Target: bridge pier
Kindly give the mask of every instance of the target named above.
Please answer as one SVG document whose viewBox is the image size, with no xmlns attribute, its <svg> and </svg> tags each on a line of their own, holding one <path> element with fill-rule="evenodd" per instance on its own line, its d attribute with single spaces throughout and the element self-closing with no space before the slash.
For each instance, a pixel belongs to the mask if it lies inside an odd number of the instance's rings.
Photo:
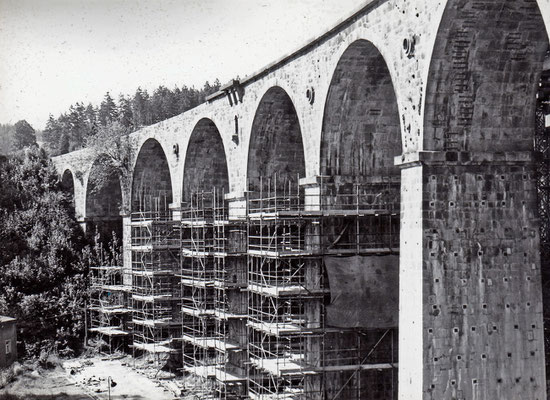
<svg viewBox="0 0 550 400">
<path fill-rule="evenodd" d="M 420 152 L 399 157 L 402 170 L 400 305 L 400 385 L 399 396 L 400 400 L 425 399 L 429 400 L 490 398 L 509 399 L 546 399 L 546 393 L 539 243 L 539 228 L 533 152 L 484 153 L 443 151 L 439 152 Z"/>
</svg>

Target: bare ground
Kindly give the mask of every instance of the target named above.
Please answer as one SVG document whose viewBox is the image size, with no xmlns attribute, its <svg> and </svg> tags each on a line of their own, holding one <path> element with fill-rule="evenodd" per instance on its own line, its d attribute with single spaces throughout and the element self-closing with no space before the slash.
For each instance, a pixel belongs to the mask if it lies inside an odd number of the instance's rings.
<svg viewBox="0 0 550 400">
<path fill-rule="evenodd" d="M 114 381 L 110 389 L 110 399 L 148 400 L 199 399 L 203 397 L 193 389 L 194 383 L 158 370 L 146 364 L 137 365 L 131 357 L 108 357 L 95 356 L 85 357 L 55 362 L 55 368 L 47 369 L 41 368 L 35 363 L 16 364 L 10 368 L 0 372 L 0 400 L 85 400 L 94 399 L 98 400 L 109 399 L 109 382 Z"/>
</svg>

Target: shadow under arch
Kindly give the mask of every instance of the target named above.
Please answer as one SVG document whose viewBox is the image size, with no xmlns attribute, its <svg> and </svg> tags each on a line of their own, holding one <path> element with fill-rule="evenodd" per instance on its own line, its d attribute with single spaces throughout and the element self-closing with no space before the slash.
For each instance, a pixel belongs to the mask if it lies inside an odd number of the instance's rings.
<svg viewBox="0 0 550 400">
<path fill-rule="evenodd" d="M 222 139 L 219 131 L 213 121 L 207 118 L 202 118 L 195 126 L 192 132 L 187 149 L 184 167 L 183 182 L 183 191 L 182 198 L 184 202 L 189 202 L 192 194 L 199 191 L 210 191 L 215 190 L 221 193 L 227 193 L 229 190 L 229 181 L 226 155 Z"/>
<path fill-rule="evenodd" d="M 61 182 L 60 180 L 62 190 L 70 196 L 70 203 L 72 206 L 72 212 L 75 213 L 75 190 L 73 173 L 67 168 L 63 173 L 61 177 Z"/>
<path fill-rule="evenodd" d="M 259 191 L 267 181 L 272 180 L 280 190 L 288 182 L 298 183 L 298 179 L 305 176 L 305 160 L 302 136 L 297 113 L 293 103 L 288 94 L 281 88 L 276 86 L 269 89 L 262 98 L 256 111 L 252 126 L 248 155 L 247 171 L 248 187 L 250 191 Z"/>
<path fill-rule="evenodd" d="M 512 150 L 517 151 L 531 151 L 533 147 L 533 130 L 535 122 L 536 95 L 545 54 L 548 49 L 548 37 L 542 17 L 536 1 L 507 0 L 486 2 L 480 8 L 478 2 L 470 0 L 448 0 L 436 38 L 429 71 L 426 94 L 424 120 L 424 150 L 486 151 L 491 152 Z"/>
<path fill-rule="evenodd" d="M 93 164 L 90 171 L 86 188 L 85 214 L 86 218 L 87 232 L 92 235 L 97 231 L 100 235 L 101 241 L 106 243 L 110 241 L 114 232 L 119 241 L 122 237 L 122 218 L 121 214 L 123 199 L 119 171 L 109 163 L 108 159 L 104 156 L 100 156 Z"/>
<path fill-rule="evenodd" d="M 400 170 L 394 166 L 394 156 L 402 154 L 401 133 L 397 100 L 390 73 L 384 58 L 374 44 L 366 40 L 358 40 L 350 45 L 341 56 L 332 77 L 324 109 L 321 142 L 321 174 L 327 176 L 360 177 L 398 175 Z"/>
<path fill-rule="evenodd" d="M 148 139 L 141 147 L 137 157 L 133 172 L 132 181 L 131 208 L 131 213 L 143 213 L 153 215 L 167 215 L 169 212 L 169 207 L 173 200 L 171 178 L 169 165 L 165 154 L 159 142 L 154 139 Z"/>
<path fill-rule="evenodd" d="M 74 180 L 73 173 L 68 169 L 66 169 L 63 173 L 61 177 L 61 186 L 63 190 L 67 193 L 70 193 L 73 197 L 74 199 Z"/>
</svg>

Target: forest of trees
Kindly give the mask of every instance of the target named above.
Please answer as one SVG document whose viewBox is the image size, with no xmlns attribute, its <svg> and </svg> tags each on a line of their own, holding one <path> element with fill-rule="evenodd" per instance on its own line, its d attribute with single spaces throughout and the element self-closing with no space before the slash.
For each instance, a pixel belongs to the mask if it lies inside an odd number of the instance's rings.
<svg viewBox="0 0 550 400">
<path fill-rule="evenodd" d="M 94 238 L 86 237 L 75 219 L 73 206 L 72 193 L 65 192 L 55 168 L 43 150 L 32 144 L 8 157 L 0 157 L 0 257 L 0 314 L 18 318 L 18 338 L 22 346 L 20 350 L 22 356 L 38 356 L 42 353 L 56 352 L 60 354 L 72 354 L 81 348 L 85 325 L 85 306 L 87 298 L 89 266 L 99 263 L 99 243 L 94 245 Z"/>
<path fill-rule="evenodd" d="M 44 147 L 50 156 L 55 156 L 82 148 L 86 143 L 88 138 L 95 135 L 101 126 L 105 127 L 110 123 L 117 122 L 131 132 L 145 126 L 151 125 L 182 113 L 204 102 L 206 97 L 219 89 L 221 83 L 217 80 L 212 84 L 206 82 L 201 90 L 185 86 L 171 90 L 163 86 L 159 86 L 151 95 L 145 90 L 138 88 L 133 96 L 120 95 L 116 101 L 107 91 L 99 107 L 89 104 L 77 103 L 71 106 L 67 112 L 63 113 L 56 119 L 51 114 L 41 137 Z"/>
<path fill-rule="evenodd" d="M 22 120 L 13 125 L 7 124 L 0 125 L 0 258 L 0 313 L 18 318 L 18 338 L 23 345 L 21 351 L 23 356 L 35 356 L 53 351 L 62 354 L 70 354 L 81 349 L 85 323 L 85 306 L 87 299 L 89 265 L 98 265 L 101 256 L 115 257 L 120 247 L 119 239 L 85 236 L 74 216 L 72 193 L 66 193 L 60 182 L 58 174 L 49 158 L 87 146 L 101 147 L 105 155 L 106 169 L 114 167 L 121 176 L 128 172 L 128 133 L 177 115 L 202 103 L 206 97 L 219 89 L 220 84 L 217 79 L 212 86 L 207 82 L 201 90 L 184 86 L 173 90 L 160 86 L 150 95 L 139 87 L 132 97 L 120 95 L 116 102 L 108 92 L 99 106 L 77 103 L 57 118 L 50 117 L 43 132 L 36 132 L 27 121 Z"/>
<path fill-rule="evenodd" d="M 15 125 L 5 124 L 0 124 L 0 155 L 8 155 L 12 153 L 37 144 L 36 139 L 36 133 L 33 127 L 25 120 L 20 120 Z"/>
</svg>

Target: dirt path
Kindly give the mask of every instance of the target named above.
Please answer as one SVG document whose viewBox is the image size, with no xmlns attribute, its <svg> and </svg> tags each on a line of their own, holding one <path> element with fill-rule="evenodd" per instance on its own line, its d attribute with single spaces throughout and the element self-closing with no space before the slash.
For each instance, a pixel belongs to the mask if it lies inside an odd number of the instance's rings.
<svg viewBox="0 0 550 400">
<path fill-rule="evenodd" d="M 175 394 L 179 389 L 174 380 L 161 382 L 150 379 L 146 374 L 146 370 L 139 372 L 131 368 L 129 364 L 129 359 L 125 358 L 112 360 L 95 357 L 64 361 L 62 365 L 50 370 L 32 369 L 28 365 L 22 367 L 23 371 L 18 373 L 16 380 L 0 390 L 0 400 L 24 399 L 35 400 L 88 400 L 92 399 L 101 400 L 109 398 L 109 391 L 108 382 L 116 382 L 110 389 L 110 399 L 115 400 L 125 399 L 130 400 L 169 400 L 180 399 Z"/>
</svg>

